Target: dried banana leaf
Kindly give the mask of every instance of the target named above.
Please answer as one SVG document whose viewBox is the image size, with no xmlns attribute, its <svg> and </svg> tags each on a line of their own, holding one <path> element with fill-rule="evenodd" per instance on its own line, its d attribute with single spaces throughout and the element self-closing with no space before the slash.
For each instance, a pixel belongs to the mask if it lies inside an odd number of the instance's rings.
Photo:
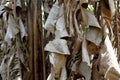
<svg viewBox="0 0 120 80">
<path fill-rule="evenodd" d="M 82 8 L 81 9 L 83 20 L 85 25 L 94 26 L 98 28 L 101 28 L 99 24 L 97 19 L 92 11 Z"/>
<path fill-rule="evenodd" d="M 101 29 L 96 28 L 92 27 L 91 27 L 87 30 L 86 34 L 86 38 L 87 40 L 92 42 L 98 46 L 100 46 L 100 44 L 102 41 L 102 33 Z"/>
<path fill-rule="evenodd" d="M 53 52 L 65 55 L 70 55 L 70 52 L 67 45 L 67 41 L 63 39 L 55 39 L 52 41 L 48 41 L 50 42 L 46 45 L 44 50 L 46 51 Z"/>
<path fill-rule="evenodd" d="M 48 17 L 45 23 L 45 24 L 44 28 L 50 32 L 54 33 L 55 31 L 55 25 L 59 17 L 57 16 L 59 16 L 59 12 L 60 8 L 58 4 L 58 0 L 57 0 L 51 9 Z"/>
<path fill-rule="evenodd" d="M 65 21 L 64 17 L 65 19 L 64 14 L 64 6 L 63 3 L 60 7 L 59 16 L 60 16 L 57 21 L 56 24 L 55 37 L 58 38 L 69 37 L 69 36 L 66 29 L 65 25 Z"/>
<path fill-rule="evenodd" d="M 87 43 L 85 37 L 82 44 L 82 60 L 80 64 L 80 73 L 84 76 L 86 80 L 90 80 L 91 78 L 91 73 L 90 60 L 89 55 L 87 49 Z"/>
<path fill-rule="evenodd" d="M 47 80 L 59 79 L 62 80 L 66 80 L 67 76 L 65 66 L 66 61 L 67 57 L 64 55 L 56 53 L 51 53 L 49 56 L 51 65 L 52 65 L 51 69 L 51 73 L 48 78 Z M 61 74 L 61 72 L 62 72 L 62 73 Z M 50 77 L 51 77 L 51 78 L 50 79 Z M 52 78 L 53 78 L 54 79 L 52 79 Z"/>
<path fill-rule="evenodd" d="M 8 19 L 8 23 L 7 26 L 8 24 L 7 28 L 7 32 L 5 36 L 5 41 L 10 42 L 11 40 L 12 38 L 13 40 L 19 31 L 18 25 L 17 25 L 15 20 L 13 16 L 11 15 L 9 15 Z"/>
<path fill-rule="evenodd" d="M 111 43 L 108 36 L 106 36 L 106 37 L 103 48 L 101 50 L 101 55 L 100 64 L 99 69 L 100 67 L 100 73 L 103 74 L 106 79 L 113 80 L 119 80 L 120 78 L 120 69 L 119 65 L 117 61 L 117 59 L 115 55 L 115 51 L 114 51 Z"/>
</svg>

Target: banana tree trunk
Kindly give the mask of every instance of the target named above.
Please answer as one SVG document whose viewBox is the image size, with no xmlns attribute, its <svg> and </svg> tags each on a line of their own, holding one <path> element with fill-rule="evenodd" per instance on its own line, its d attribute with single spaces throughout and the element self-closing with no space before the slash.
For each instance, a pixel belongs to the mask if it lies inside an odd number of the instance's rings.
<svg viewBox="0 0 120 80">
<path fill-rule="evenodd" d="M 29 66 L 31 71 L 30 78 L 29 80 L 45 80 L 45 63 L 44 58 L 43 43 L 42 28 L 42 20 L 41 22 L 42 18 L 41 20 L 42 17 L 41 12 L 42 14 L 41 9 L 41 0 L 31 0 L 30 3 L 29 8 L 30 8 L 28 12 L 28 24 L 29 28 L 28 26 L 29 30 L 28 32 L 29 34 L 29 52 L 30 54 L 29 59 L 30 63 L 29 61 Z"/>
</svg>

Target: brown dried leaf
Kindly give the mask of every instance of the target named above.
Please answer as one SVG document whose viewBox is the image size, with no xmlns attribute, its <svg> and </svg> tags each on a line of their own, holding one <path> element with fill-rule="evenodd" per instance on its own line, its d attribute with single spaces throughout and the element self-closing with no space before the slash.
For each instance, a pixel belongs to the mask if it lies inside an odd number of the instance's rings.
<svg viewBox="0 0 120 80">
<path fill-rule="evenodd" d="M 115 15 L 116 8 L 115 10 L 115 5 L 114 0 L 102 0 L 101 3 L 101 10 L 103 14 L 103 17 L 107 17 L 105 18 L 110 19 Z"/>
<path fill-rule="evenodd" d="M 90 55 L 95 54 L 99 54 L 100 48 L 101 47 L 96 46 L 94 43 L 90 42 L 87 47 L 87 49 Z"/>
<path fill-rule="evenodd" d="M 115 10 L 115 5 L 114 0 L 109 0 L 109 5 L 111 13 L 111 17 L 113 17 L 115 14 L 116 8 Z"/>
</svg>

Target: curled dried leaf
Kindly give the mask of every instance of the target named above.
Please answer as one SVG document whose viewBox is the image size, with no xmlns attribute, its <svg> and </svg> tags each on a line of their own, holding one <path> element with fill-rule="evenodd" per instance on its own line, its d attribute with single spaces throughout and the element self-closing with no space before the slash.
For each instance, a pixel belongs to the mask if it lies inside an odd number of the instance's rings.
<svg viewBox="0 0 120 80">
<path fill-rule="evenodd" d="M 115 5 L 114 0 L 101 0 L 101 10 L 103 14 L 103 17 L 106 17 L 108 19 L 112 19 L 115 14 L 116 8 L 115 10 Z"/>
<path fill-rule="evenodd" d="M 82 44 L 82 62 L 80 64 L 80 73 L 84 76 L 86 80 L 90 80 L 91 78 L 91 74 L 90 61 L 89 55 L 87 49 L 87 43 L 85 39 L 85 37 Z"/>
<path fill-rule="evenodd" d="M 55 23 L 57 22 L 60 8 L 58 4 L 58 0 L 56 2 L 51 9 L 48 17 L 45 23 L 45 24 L 44 28 L 50 32 L 54 33 L 55 31 Z"/>
<path fill-rule="evenodd" d="M 56 29 L 55 34 L 56 38 L 58 38 L 69 37 L 69 36 L 66 29 L 65 25 L 65 21 L 64 17 L 65 19 L 64 14 L 64 6 L 63 3 L 60 7 L 59 15 L 60 17 L 58 19 L 56 23 Z"/>
<path fill-rule="evenodd" d="M 8 24 L 7 31 L 7 32 L 5 36 L 5 41 L 10 42 L 12 38 L 15 38 L 15 35 L 19 32 L 18 25 L 17 25 L 15 20 L 12 15 L 9 15 L 8 22 L 7 26 Z"/>
<path fill-rule="evenodd" d="M 102 31 L 100 29 L 96 28 L 94 28 L 90 27 L 87 31 L 86 34 L 86 38 L 87 40 L 92 42 L 98 46 L 100 46 L 100 44 L 102 40 Z"/>
<path fill-rule="evenodd" d="M 119 65 L 117 61 L 117 57 L 116 59 L 115 53 L 112 46 L 111 41 L 110 41 L 108 36 L 107 36 L 104 42 L 104 45 L 102 49 L 101 48 L 101 52 L 100 67 L 100 73 L 103 74 L 106 79 L 113 80 L 119 80 L 120 76 L 120 70 Z"/>
<path fill-rule="evenodd" d="M 27 31 L 26 33 L 25 27 L 21 19 L 19 19 L 19 25 L 21 34 L 21 38 L 25 37 L 26 35 L 27 37 Z"/>
<path fill-rule="evenodd" d="M 65 27 L 65 21 L 64 23 L 65 19 L 64 21 L 64 16 L 63 16 L 59 18 L 56 24 L 56 29 L 55 34 L 56 38 L 58 38 L 69 37 L 69 36 Z"/>
<path fill-rule="evenodd" d="M 65 68 L 65 65 L 67 57 L 64 55 L 55 53 L 51 53 L 49 56 L 50 60 L 51 65 L 52 63 L 51 73 L 53 76 L 53 78 L 59 79 L 61 80 L 65 78 L 65 80 L 67 76 Z M 61 75 L 61 71 L 65 72 L 66 73 L 62 73 Z M 64 75 L 63 76 L 63 74 L 64 74 Z M 48 78 L 49 78 L 49 77 L 48 76 Z M 60 77 L 61 77 L 62 78 L 60 78 Z"/>
<path fill-rule="evenodd" d="M 45 47 L 45 51 L 53 52 L 66 55 L 70 55 L 70 53 L 67 45 L 67 41 L 63 39 L 54 39 L 53 41 L 49 41 L 49 42 Z"/>
<path fill-rule="evenodd" d="M 92 11 L 82 8 L 81 9 L 83 20 L 85 25 L 94 26 L 98 28 L 101 28 L 99 24 L 97 19 Z"/>
</svg>

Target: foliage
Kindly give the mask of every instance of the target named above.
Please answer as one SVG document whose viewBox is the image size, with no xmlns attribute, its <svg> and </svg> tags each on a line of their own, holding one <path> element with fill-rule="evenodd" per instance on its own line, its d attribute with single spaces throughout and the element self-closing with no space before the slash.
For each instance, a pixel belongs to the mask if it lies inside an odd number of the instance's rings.
<svg viewBox="0 0 120 80">
<path fill-rule="evenodd" d="M 24 72 L 25 71 L 29 70 L 28 67 L 28 61 L 27 57 L 28 53 L 27 42 L 27 32 L 25 28 L 26 28 L 25 25 L 26 24 L 25 17 L 21 14 L 22 12 L 23 6 L 21 5 L 23 5 L 21 1 L 19 0 L 14 0 L 16 1 L 10 0 L 2 0 L 0 7 L 0 39 L 1 37 L 0 42 L 0 52 L 1 50 L 0 57 L 0 72 L 2 79 L 3 80 L 22 80 L 24 76 L 23 77 Z M 24 19 L 24 23 L 23 21 Z M 22 71 L 23 69 L 24 71 Z"/>
<path fill-rule="evenodd" d="M 78 80 L 76 79 L 83 80 L 112 80 L 119 80 L 120 78 L 120 67 L 119 65 L 120 55 L 119 51 L 120 47 L 119 39 L 120 23 L 119 25 L 120 20 L 118 16 L 120 16 L 119 11 L 119 7 L 120 1 L 118 0 L 66 0 L 56 0 L 54 3 L 53 0 L 45 0 L 44 2 L 44 6 L 45 12 L 49 14 L 45 23 L 45 27 L 44 28 L 50 33 L 48 38 L 49 40 L 45 47 L 45 51 L 47 51 L 51 54 L 48 54 L 50 63 L 51 63 L 51 69 L 46 69 L 51 71 L 47 79 L 48 80 L 58 80 L 56 79 L 63 80 Z M 48 3 L 52 3 L 52 7 L 48 6 L 51 5 L 51 4 Z"/>
</svg>

